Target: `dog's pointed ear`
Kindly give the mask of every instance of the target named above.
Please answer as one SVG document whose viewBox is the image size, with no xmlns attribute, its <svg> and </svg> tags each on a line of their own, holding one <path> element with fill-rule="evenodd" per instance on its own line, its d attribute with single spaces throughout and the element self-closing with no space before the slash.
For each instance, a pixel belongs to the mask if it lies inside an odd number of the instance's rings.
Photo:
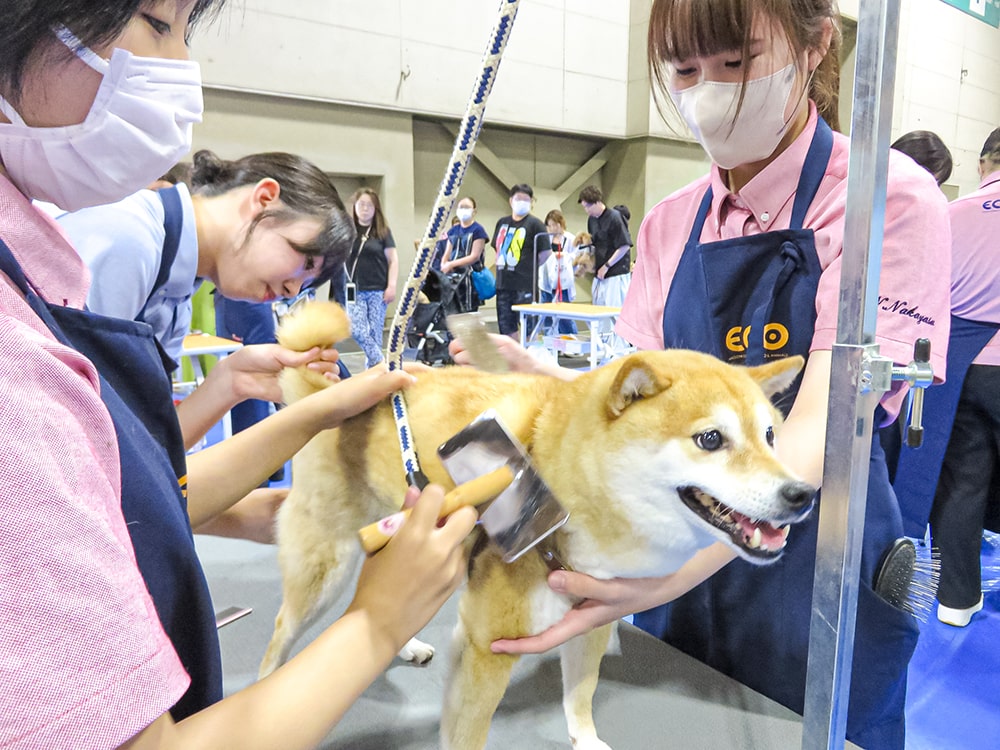
<svg viewBox="0 0 1000 750">
<path fill-rule="evenodd" d="M 798 355 L 774 360 L 762 365 L 747 368 L 747 372 L 757 382 L 768 397 L 784 392 L 793 382 L 805 364 L 805 359 L 801 356 Z"/>
<path fill-rule="evenodd" d="M 611 420 L 619 417 L 628 406 L 636 401 L 654 396 L 670 387 L 672 382 L 669 376 L 654 370 L 638 356 L 624 359 L 610 390 L 606 406 L 606 414 Z"/>
</svg>

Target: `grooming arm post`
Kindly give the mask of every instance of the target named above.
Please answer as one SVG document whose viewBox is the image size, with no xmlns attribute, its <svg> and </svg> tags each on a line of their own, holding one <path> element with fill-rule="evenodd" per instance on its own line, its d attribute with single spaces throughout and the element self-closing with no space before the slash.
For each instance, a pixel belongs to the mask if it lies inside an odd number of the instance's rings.
<svg viewBox="0 0 1000 750">
<path fill-rule="evenodd" d="M 888 157 L 900 0 L 862 0 L 859 13 L 856 69 L 844 241 L 839 302 L 837 343 L 833 346 L 822 499 L 820 509 L 804 710 L 802 750 L 843 748 L 845 739 L 871 441 L 873 412 L 880 395 L 862 384 L 878 351 L 874 338 L 886 191 Z"/>
</svg>

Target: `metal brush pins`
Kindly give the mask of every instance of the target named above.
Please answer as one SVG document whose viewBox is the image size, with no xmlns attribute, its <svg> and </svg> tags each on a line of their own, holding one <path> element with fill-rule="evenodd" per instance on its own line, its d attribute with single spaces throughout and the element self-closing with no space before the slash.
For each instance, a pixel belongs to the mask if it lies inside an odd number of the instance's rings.
<svg viewBox="0 0 1000 750">
<path fill-rule="evenodd" d="M 884 554 L 877 569 L 873 584 L 874 592 L 889 604 L 912 615 L 922 622 L 927 620 L 935 602 L 940 575 L 940 556 L 937 550 L 921 546 L 920 551 L 912 540 L 906 536 L 896 540 Z"/>
</svg>

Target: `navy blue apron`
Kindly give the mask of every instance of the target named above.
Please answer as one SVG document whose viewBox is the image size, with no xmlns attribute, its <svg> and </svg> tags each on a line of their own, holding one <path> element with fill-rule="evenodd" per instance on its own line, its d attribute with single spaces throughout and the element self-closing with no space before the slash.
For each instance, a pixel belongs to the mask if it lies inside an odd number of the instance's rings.
<svg viewBox="0 0 1000 750">
<path fill-rule="evenodd" d="M 967 320 L 952 315 L 948 346 L 945 383 L 928 388 L 925 393 L 922 422 L 925 427 L 923 445 L 919 448 L 912 448 L 902 444 L 893 486 L 903 515 L 904 530 L 907 535 L 918 538 L 924 537 L 964 380 L 971 364 L 1000 328 L 1000 324 Z"/>
<path fill-rule="evenodd" d="M 134 319 L 143 322 L 148 322 L 145 316 L 147 308 L 157 293 L 167 282 L 179 249 L 183 223 L 183 207 L 178 188 L 174 187 L 160 189 L 156 191 L 164 210 L 164 228 L 165 234 L 158 271 L 152 288 L 141 309 Z M 160 351 L 168 376 L 180 365 L 168 355 L 157 340 L 157 347 Z M 177 313 L 175 308 L 174 317 L 175 322 Z"/>
<path fill-rule="evenodd" d="M 115 319 L 46 303 L 34 291 L 8 247 L 0 239 L 0 268 L 20 289 L 30 306 L 58 340 L 89 357 L 98 369 L 102 399 L 114 423 L 120 455 L 123 512 L 138 564 L 163 626 L 191 679 L 191 686 L 170 712 L 177 721 L 222 698 L 222 666 L 214 613 L 206 581 L 196 553 L 179 477 L 184 477 L 182 449 L 180 473 L 155 435 L 180 434 L 168 379 L 148 324 Z"/>
<path fill-rule="evenodd" d="M 756 365 L 771 358 L 808 354 L 814 332 L 816 292 L 821 272 L 812 230 L 803 228 L 804 219 L 825 172 L 834 139 L 828 125 L 820 118 L 799 179 L 789 229 L 743 238 L 700 244 L 701 230 L 711 205 L 711 188 L 707 191 L 677 269 L 665 306 L 663 322 L 665 348 L 699 349 L 736 364 Z M 737 559 L 695 589 L 666 606 L 635 615 L 635 624 L 765 695 L 802 714 L 803 707 L 818 520 L 817 510 L 805 521 L 793 527 L 784 556 L 774 564 L 761 567 Z M 889 482 L 883 453 L 876 436 L 872 449 L 847 736 L 867 748 L 903 750 L 906 668 L 919 632 L 913 618 L 887 604 L 872 591 L 872 583 L 881 555 L 902 532 L 899 510 Z M 797 387 L 780 402 L 790 409 Z"/>
</svg>

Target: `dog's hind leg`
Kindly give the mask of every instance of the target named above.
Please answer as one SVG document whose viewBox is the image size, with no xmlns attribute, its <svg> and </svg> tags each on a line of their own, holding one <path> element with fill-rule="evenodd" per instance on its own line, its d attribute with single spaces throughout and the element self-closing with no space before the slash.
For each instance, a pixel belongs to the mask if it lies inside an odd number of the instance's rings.
<svg viewBox="0 0 1000 750">
<path fill-rule="evenodd" d="M 450 655 L 451 661 L 443 702 L 441 724 L 441 750 L 480 750 L 485 747 L 492 718 L 509 682 L 512 668 L 517 660 L 517 656 L 493 654 L 487 646 L 479 647 L 469 641 L 464 626 L 460 623 L 456 626 Z"/>
<path fill-rule="evenodd" d="M 563 705 L 572 744 L 576 750 L 611 750 L 609 746 L 598 738 L 592 715 L 592 701 L 598 680 L 600 664 L 608 645 L 612 625 L 607 625 L 571 639 L 561 647 L 561 662 L 563 677 Z"/>
<path fill-rule="evenodd" d="M 308 546 L 289 545 L 280 549 L 280 557 L 283 576 L 283 600 L 275 622 L 275 629 L 261 664 L 259 678 L 267 676 L 286 661 L 295 642 L 340 596 L 354 577 L 361 550 L 355 539 L 351 539 L 332 546 L 327 545 L 322 549 Z"/>
</svg>

